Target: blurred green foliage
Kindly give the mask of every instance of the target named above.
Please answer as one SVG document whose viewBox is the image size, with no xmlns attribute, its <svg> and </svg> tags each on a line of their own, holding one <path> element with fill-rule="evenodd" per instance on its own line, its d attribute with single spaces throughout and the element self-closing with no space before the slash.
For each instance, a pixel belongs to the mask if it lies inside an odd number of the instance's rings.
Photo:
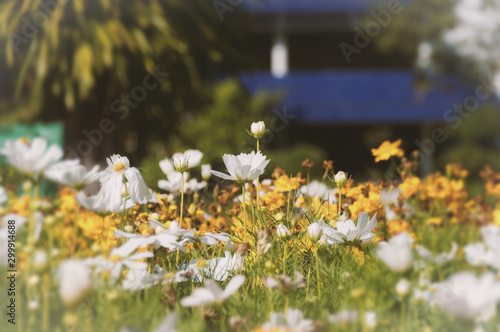
<svg viewBox="0 0 500 332">
<path fill-rule="evenodd" d="M 445 164 L 454 160 L 459 162 L 470 172 L 470 176 L 477 179 L 481 170 L 487 165 L 491 166 L 495 171 L 500 171 L 500 157 L 499 153 L 500 147 L 500 112 L 499 108 L 492 105 L 485 105 L 462 121 L 461 125 L 455 130 L 448 130 L 450 141 L 447 148 L 440 158 L 439 163 L 441 167 Z"/>
<path fill-rule="evenodd" d="M 146 147 L 160 139 L 164 140 L 178 128 L 177 122 L 182 112 L 195 110 L 203 102 L 201 78 L 222 71 L 230 72 L 236 68 L 242 68 L 248 60 L 242 31 L 229 20 L 222 24 L 211 3 L 206 1 L 158 0 L 131 1 L 115 0 L 75 0 L 71 1 L 41 0 L 30 1 L 0 0 L 0 70 L 3 76 L 0 85 L 0 121 L 17 122 L 39 119 L 48 121 L 66 119 L 66 143 L 74 143 L 84 138 L 80 132 L 84 129 L 91 130 L 104 117 L 113 117 L 117 130 L 106 137 L 106 143 L 96 147 L 100 157 L 123 150 L 139 159 L 145 155 Z M 168 79 L 162 80 L 160 86 L 147 93 L 147 98 L 131 108 L 127 119 L 118 119 L 113 113 L 113 103 L 124 95 L 130 95 L 134 87 L 142 86 L 144 77 L 159 70 L 170 73 Z M 136 137 L 134 144 L 128 144 L 132 149 L 125 149 L 125 140 Z"/>
</svg>

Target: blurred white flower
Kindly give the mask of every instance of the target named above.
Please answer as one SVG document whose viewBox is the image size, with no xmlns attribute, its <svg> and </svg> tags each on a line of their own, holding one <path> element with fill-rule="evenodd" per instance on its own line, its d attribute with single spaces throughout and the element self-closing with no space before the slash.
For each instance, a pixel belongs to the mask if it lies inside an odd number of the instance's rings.
<svg viewBox="0 0 500 332">
<path fill-rule="evenodd" d="M 280 223 L 277 228 L 277 236 L 281 238 L 284 238 L 290 236 L 291 234 L 289 230 L 284 224 Z"/>
<path fill-rule="evenodd" d="M 212 175 L 211 171 L 212 169 L 210 164 L 205 164 L 201 165 L 201 175 L 204 180 L 208 180 L 211 176 Z"/>
<path fill-rule="evenodd" d="M 376 214 L 369 220 L 369 213 L 361 212 L 358 217 L 357 224 L 356 226 L 352 220 L 340 221 L 336 223 L 337 230 L 323 222 L 319 222 L 324 236 L 325 236 L 329 244 L 342 243 L 348 243 L 368 240 L 374 237 L 375 235 L 372 231 L 377 224 Z"/>
<path fill-rule="evenodd" d="M 229 234 L 227 233 L 222 233 L 214 234 L 210 232 L 206 232 L 204 236 L 200 237 L 200 241 L 205 244 L 210 245 L 218 245 L 220 240 L 220 242 L 222 242 L 226 243 L 226 242 L 230 241 Z"/>
<path fill-rule="evenodd" d="M 47 148 L 47 141 L 43 138 L 36 137 L 32 142 L 30 142 L 24 139 L 12 140 L 7 140 L 3 148 L 0 148 L 0 154 L 7 156 L 7 162 L 16 168 L 21 172 L 36 178 L 51 164 L 61 159 L 63 155 L 63 151 L 55 144 L 54 144 Z"/>
<path fill-rule="evenodd" d="M 49 179 L 72 188 L 78 191 L 83 190 L 87 184 L 98 180 L 100 175 L 98 172 L 100 166 L 95 166 L 89 173 L 85 166 L 81 165 L 79 160 L 75 159 L 70 160 L 65 160 L 54 164 L 48 167 L 44 172 L 45 177 Z"/>
<path fill-rule="evenodd" d="M 500 299 L 500 283 L 490 271 L 477 278 L 472 272 L 460 272 L 453 275 L 446 281 L 437 285 L 437 290 L 434 295 L 432 302 L 450 314 L 461 319 L 473 320 L 483 316 L 483 318 L 492 318 L 490 317 L 484 317 L 485 312 L 491 314 L 491 308 L 495 306 Z"/>
<path fill-rule="evenodd" d="M 48 256 L 46 251 L 40 249 L 36 251 L 33 256 L 33 266 L 38 270 L 42 270 L 47 266 L 48 262 Z"/>
<path fill-rule="evenodd" d="M 135 291 L 144 289 L 158 284 L 164 279 L 164 275 L 159 273 L 151 273 L 146 269 L 132 269 L 128 270 L 122 283 L 122 288 L 128 290 Z"/>
<path fill-rule="evenodd" d="M 400 279 L 396 285 L 395 289 L 398 296 L 403 297 L 407 295 L 409 293 L 411 285 L 409 281 L 407 279 L 403 278 L 401 279 Z"/>
<path fill-rule="evenodd" d="M 377 325 L 377 317 L 375 312 L 371 311 L 366 311 L 364 317 L 365 324 L 368 329 L 374 329 Z"/>
<path fill-rule="evenodd" d="M 407 231 L 405 231 L 395 236 L 388 242 L 381 242 L 377 251 L 378 257 L 392 270 L 398 272 L 403 272 L 409 269 L 413 264 L 413 254 L 411 246 L 413 239 L 409 235 Z"/>
<path fill-rule="evenodd" d="M 2 186 L 0 186 L 0 206 L 7 202 L 8 200 L 8 194 L 4 187 Z"/>
<path fill-rule="evenodd" d="M 252 181 L 264 173 L 264 170 L 270 160 L 266 160 L 266 157 L 262 155 L 260 151 L 256 153 L 253 151 L 249 154 L 242 153 L 236 156 L 234 155 L 226 154 L 222 157 L 226 167 L 230 175 L 225 174 L 217 171 L 211 170 L 212 174 L 226 180 L 232 180 L 241 183 Z"/>
<path fill-rule="evenodd" d="M 176 172 L 181 173 L 186 171 L 199 165 L 203 157 L 203 153 L 201 151 L 193 149 L 185 150 L 184 154 L 179 152 L 174 154 L 171 159 L 167 158 L 159 162 L 160 167 L 164 174 L 168 176 L 172 172 Z"/>
<path fill-rule="evenodd" d="M 454 242 L 453 241 L 451 251 L 447 253 L 443 253 L 436 255 L 434 255 L 428 250 L 422 246 L 418 245 L 415 247 L 420 256 L 426 260 L 426 261 L 430 261 L 435 263 L 436 264 L 443 264 L 452 261 L 455 257 L 456 254 L 458 250 L 458 245 Z"/>
<path fill-rule="evenodd" d="M 328 198 L 328 195 L 330 191 L 330 188 L 323 183 L 316 180 L 312 180 L 308 185 L 304 185 L 300 187 L 300 193 L 301 193 L 306 196 L 311 197 L 318 197 L 323 200 Z"/>
<path fill-rule="evenodd" d="M 224 257 L 218 257 L 207 260 L 200 260 L 195 258 L 191 263 L 185 264 L 178 266 L 178 271 L 176 274 L 176 282 L 189 280 L 184 276 L 189 275 L 189 279 L 195 282 L 200 282 L 207 278 L 211 278 L 217 281 L 224 281 L 235 273 L 238 273 L 243 270 L 244 264 L 244 256 L 241 256 L 236 253 L 232 255 L 229 251 L 225 251 Z"/>
<path fill-rule="evenodd" d="M 79 302 L 91 289 L 91 271 L 84 261 L 76 259 L 70 259 L 60 263 L 57 273 L 57 277 L 59 281 L 59 293 L 64 303 L 69 306 L 72 306 Z"/>
<path fill-rule="evenodd" d="M 178 239 L 178 236 L 171 234 L 168 232 L 162 232 L 158 234 L 152 235 L 146 235 L 130 233 L 125 232 L 121 230 L 115 230 L 114 234 L 116 238 L 128 238 L 128 241 L 120 247 L 116 249 L 115 254 L 120 256 L 125 257 L 140 247 L 145 248 L 150 245 L 156 248 L 163 247 L 168 249 L 172 251 L 180 250 L 185 252 L 184 244 L 191 240 L 188 238 L 184 238 Z"/>
<path fill-rule="evenodd" d="M 289 277 L 283 274 L 278 274 L 273 277 L 269 276 L 264 277 L 263 282 L 264 286 L 269 287 L 267 288 L 279 290 L 286 293 L 291 290 L 295 290 L 306 286 L 303 280 L 303 276 L 300 272 L 295 272 L 295 279 L 294 281 Z"/>
<path fill-rule="evenodd" d="M 314 325 L 312 319 L 305 319 L 302 311 L 298 309 L 287 309 L 285 315 L 282 313 L 271 313 L 269 321 L 265 323 L 261 326 L 261 330 L 266 331 L 290 331 L 299 332 L 314 331 Z"/>
<path fill-rule="evenodd" d="M 131 270 L 147 270 L 148 266 L 148 262 L 139 262 L 139 260 L 154 257 L 153 252 L 142 252 L 126 257 L 122 255 L 119 248 L 115 248 L 110 252 L 109 257 L 98 256 L 93 258 L 89 258 L 85 260 L 85 263 L 93 268 L 96 274 L 100 274 L 106 272 L 110 272 L 110 281 L 113 282 L 117 281 L 120 277 L 124 266 L 128 267 Z"/>
<path fill-rule="evenodd" d="M 219 304 L 223 302 L 228 298 L 236 293 L 243 284 L 245 280 L 245 276 L 241 275 L 237 275 L 232 278 L 228 283 L 225 289 L 226 290 L 222 290 L 216 281 L 210 279 L 204 282 L 205 287 L 200 288 L 196 288 L 190 296 L 181 299 L 180 302 L 182 306 L 199 306 L 216 303 Z"/>
<path fill-rule="evenodd" d="M 128 193 L 129 198 L 132 202 L 144 204 L 153 199 L 153 197 L 142 176 L 137 168 L 131 167 L 128 158 L 118 155 L 114 155 L 107 159 L 108 166 L 100 175 L 101 188 L 94 201 L 106 211 L 117 212 L 122 201 L 122 197 L 124 192 Z M 124 182 L 126 179 L 126 185 Z"/>
<path fill-rule="evenodd" d="M 334 324 L 343 324 L 352 322 L 356 320 L 358 316 L 358 312 L 354 310 L 344 310 L 329 316 L 328 318 L 329 322 L 333 323 Z"/>
</svg>

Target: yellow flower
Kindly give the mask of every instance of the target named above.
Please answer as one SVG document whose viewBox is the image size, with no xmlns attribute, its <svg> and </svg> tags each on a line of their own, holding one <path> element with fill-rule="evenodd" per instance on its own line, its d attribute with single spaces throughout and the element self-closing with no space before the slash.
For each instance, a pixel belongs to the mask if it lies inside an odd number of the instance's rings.
<svg viewBox="0 0 500 332">
<path fill-rule="evenodd" d="M 493 223 L 498 226 L 500 227 L 500 209 L 495 209 L 493 212 Z"/>
<path fill-rule="evenodd" d="M 275 186 L 274 191 L 279 192 L 288 192 L 288 191 L 297 189 L 299 182 L 296 176 L 290 179 L 287 175 L 281 175 L 275 182 Z"/>
<path fill-rule="evenodd" d="M 402 157 L 404 156 L 404 151 L 401 149 L 399 147 L 402 141 L 400 139 L 392 143 L 388 141 L 384 141 L 377 149 L 371 149 L 372 153 L 375 158 L 375 162 L 386 160 L 393 156 Z"/>
<path fill-rule="evenodd" d="M 443 221 L 442 222 L 442 218 L 434 217 L 427 219 L 426 223 L 428 224 L 437 225 L 442 225 Z"/>
<path fill-rule="evenodd" d="M 420 186 L 420 179 L 417 177 L 408 177 L 404 179 L 404 181 L 399 186 L 402 192 L 402 196 L 406 198 L 410 197 L 418 191 Z"/>
</svg>

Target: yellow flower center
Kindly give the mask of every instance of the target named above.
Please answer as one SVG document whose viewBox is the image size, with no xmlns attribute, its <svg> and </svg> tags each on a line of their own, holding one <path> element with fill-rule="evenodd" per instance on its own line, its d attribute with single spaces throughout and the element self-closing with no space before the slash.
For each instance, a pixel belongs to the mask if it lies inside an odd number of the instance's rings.
<svg viewBox="0 0 500 332">
<path fill-rule="evenodd" d="M 200 260 L 196 262 L 196 266 L 199 268 L 204 268 L 208 266 L 207 261 L 202 259 L 203 260 Z"/>
<path fill-rule="evenodd" d="M 30 145 L 31 144 L 30 139 L 29 141 L 26 137 L 22 137 L 18 140 L 21 142 L 26 145 Z"/>
<path fill-rule="evenodd" d="M 122 258 L 122 257 L 118 255 L 115 255 L 109 258 L 111 259 L 108 259 L 112 262 L 117 262 L 123 259 Z"/>
<path fill-rule="evenodd" d="M 114 169 L 116 172 L 120 172 L 124 170 L 125 170 L 126 166 L 125 167 L 124 163 L 118 163 L 114 165 Z"/>
</svg>

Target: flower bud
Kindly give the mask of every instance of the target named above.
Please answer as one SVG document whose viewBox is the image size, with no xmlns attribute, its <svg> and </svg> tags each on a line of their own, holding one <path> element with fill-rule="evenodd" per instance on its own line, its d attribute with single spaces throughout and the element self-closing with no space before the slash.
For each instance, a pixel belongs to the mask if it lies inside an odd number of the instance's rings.
<svg viewBox="0 0 500 332">
<path fill-rule="evenodd" d="M 316 222 L 314 223 L 313 223 L 308 226 L 307 233 L 310 239 L 315 242 L 316 241 L 320 238 L 322 231 L 320 225 Z"/>
<path fill-rule="evenodd" d="M 37 275 L 31 275 L 27 280 L 28 285 L 33 286 L 37 285 L 40 281 L 40 277 Z"/>
<path fill-rule="evenodd" d="M 233 253 L 236 251 L 236 247 L 233 241 L 232 242 L 231 240 L 226 243 L 225 248 L 224 250 Z"/>
<path fill-rule="evenodd" d="M 398 295 L 398 296 L 402 297 L 406 296 L 409 292 L 411 284 L 410 283 L 408 280 L 403 278 L 404 279 L 399 280 L 399 281 L 396 286 L 396 292 Z"/>
<path fill-rule="evenodd" d="M 63 262 L 59 267 L 57 275 L 59 280 L 59 293 L 64 303 L 69 306 L 72 306 L 78 303 L 91 289 L 91 272 L 87 265 L 81 261 L 75 259 L 71 259 Z"/>
<path fill-rule="evenodd" d="M 134 229 L 133 226 L 129 225 L 127 225 L 124 227 L 124 231 L 128 232 L 129 233 L 133 232 Z"/>
<path fill-rule="evenodd" d="M 210 179 L 212 173 L 211 172 L 211 165 L 209 164 L 204 164 L 202 165 L 201 166 L 201 175 L 204 181 Z"/>
<path fill-rule="evenodd" d="M 264 135 L 266 131 L 265 124 L 263 121 L 258 121 L 260 122 L 256 122 L 252 123 L 251 128 L 251 132 L 256 139 L 262 138 L 261 137 Z"/>
<path fill-rule="evenodd" d="M 341 187 L 345 185 L 347 181 L 347 176 L 345 172 L 341 171 L 340 171 L 336 173 L 334 177 L 335 182 L 337 185 L 337 186 Z"/>
<path fill-rule="evenodd" d="M 27 180 L 22 183 L 22 187 L 25 192 L 30 192 L 33 186 L 33 183 L 29 180 Z"/>
<path fill-rule="evenodd" d="M 33 258 L 33 264 L 36 270 L 43 270 L 47 265 L 48 261 L 48 257 L 46 252 L 42 250 L 37 250 L 34 255 Z"/>
<path fill-rule="evenodd" d="M 274 216 L 276 221 L 280 222 L 281 220 L 282 222 L 283 217 L 283 213 L 280 212 L 278 213 Z"/>
<path fill-rule="evenodd" d="M 157 221 L 161 220 L 160 219 L 160 215 L 157 213 L 153 213 L 150 215 L 150 219 Z"/>
<path fill-rule="evenodd" d="M 277 228 L 277 236 L 281 238 L 284 238 L 290 236 L 291 234 L 287 227 L 281 223 L 280 223 Z"/>
</svg>

